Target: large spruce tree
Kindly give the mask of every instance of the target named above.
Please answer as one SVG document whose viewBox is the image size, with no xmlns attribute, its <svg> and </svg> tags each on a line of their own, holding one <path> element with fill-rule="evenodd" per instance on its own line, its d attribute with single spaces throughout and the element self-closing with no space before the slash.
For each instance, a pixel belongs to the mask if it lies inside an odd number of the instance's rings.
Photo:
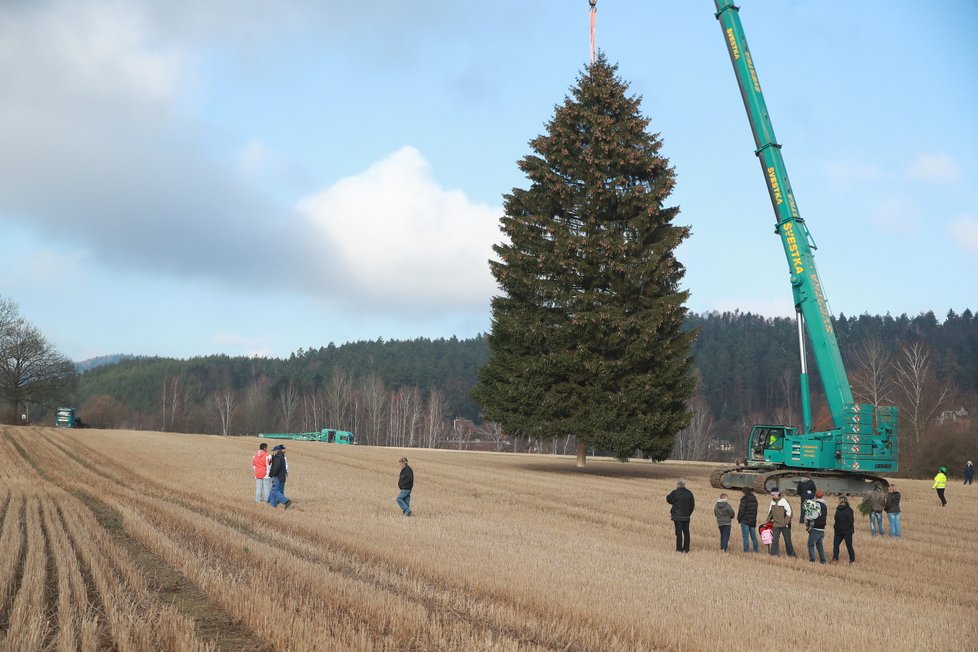
<svg viewBox="0 0 978 652">
<path fill-rule="evenodd" d="M 690 421 L 686 402 L 694 390 L 690 349 L 695 334 L 682 330 L 688 293 L 678 288 L 686 269 L 675 259 L 675 249 L 689 234 L 688 227 L 673 224 L 679 208 L 663 206 L 676 182 L 668 160 L 660 155 L 661 138 L 647 131 L 649 120 L 640 114 L 640 98 L 627 95 L 628 85 L 617 77 L 617 68 L 601 55 L 578 76 L 577 84 L 547 125 L 547 132 L 530 142 L 533 152 L 518 163 L 530 182 L 529 189 L 516 188 L 506 198 L 501 228 L 508 242 L 493 247 L 500 259 L 489 264 L 502 293 L 492 299 L 493 326 L 488 338 L 491 360 L 482 368 L 473 394 L 487 418 L 499 422 L 507 433 L 547 439 L 572 435 L 594 449 L 611 451 L 621 460 L 640 452 L 645 458 L 664 459 L 671 450 L 674 435 Z"/>
</svg>

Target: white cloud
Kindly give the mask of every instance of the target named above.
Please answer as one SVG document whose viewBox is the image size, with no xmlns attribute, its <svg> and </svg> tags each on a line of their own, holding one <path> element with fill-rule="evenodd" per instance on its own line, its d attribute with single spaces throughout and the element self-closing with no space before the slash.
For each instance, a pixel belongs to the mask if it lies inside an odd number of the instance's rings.
<svg viewBox="0 0 978 652">
<path fill-rule="evenodd" d="M 906 177 L 911 180 L 952 182 L 960 179 L 961 175 L 958 163 L 948 154 L 921 154 L 915 159 L 906 172 Z"/>
<path fill-rule="evenodd" d="M 948 232 L 955 241 L 964 251 L 978 255 L 978 219 L 973 215 L 969 213 L 963 213 L 956 218 L 948 228 Z"/>
<path fill-rule="evenodd" d="M 910 232 L 919 223 L 920 211 L 915 203 L 901 196 L 896 196 L 881 201 L 871 208 L 867 217 L 868 221 L 875 225 L 891 231 L 902 232 Z"/>
<path fill-rule="evenodd" d="M 231 351 L 245 355 L 249 357 L 274 357 L 274 353 L 267 337 L 255 338 L 250 338 L 240 335 L 232 333 L 218 333 L 211 338 L 213 343 L 218 345 L 222 351 Z"/>
<path fill-rule="evenodd" d="M 500 239 L 498 224 L 501 209 L 474 203 L 461 191 L 444 189 L 434 180 L 425 159 L 413 147 L 405 147 L 356 176 L 343 179 L 327 190 L 300 201 L 298 209 L 318 231 L 322 242 L 321 255 L 324 266 L 341 269 L 348 287 L 333 289 L 351 303 L 400 310 L 456 310 L 485 309 L 495 286 L 486 263 L 492 255 L 491 246 Z"/>
</svg>

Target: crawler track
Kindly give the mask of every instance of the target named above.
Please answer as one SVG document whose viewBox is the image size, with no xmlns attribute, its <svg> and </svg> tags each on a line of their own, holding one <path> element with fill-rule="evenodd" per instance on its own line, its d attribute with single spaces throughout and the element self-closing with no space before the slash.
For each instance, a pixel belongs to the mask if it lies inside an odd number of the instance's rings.
<svg viewBox="0 0 978 652">
<path fill-rule="evenodd" d="M 846 473 L 827 471 L 747 466 L 720 468 L 713 471 L 710 477 L 711 486 L 723 489 L 739 489 L 750 488 L 757 492 L 767 492 L 771 489 L 776 488 L 789 495 L 797 495 L 796 488 L 798 483 L 804 479 L 810 478 L 815 482 L 817 487 L 830 495 L 866 495 L 875 483 L 879 483 L 885 490 L 890 484 L 886 478 L 872 474 Z"/>
</svg>

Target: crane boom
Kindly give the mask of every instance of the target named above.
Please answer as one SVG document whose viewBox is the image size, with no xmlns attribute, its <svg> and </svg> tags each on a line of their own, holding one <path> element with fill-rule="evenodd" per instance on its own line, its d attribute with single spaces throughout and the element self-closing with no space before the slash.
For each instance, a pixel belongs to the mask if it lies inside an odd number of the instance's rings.
<svg viewBox="0 0 978 652">
<path fill-rule="evenodd" d="M 776 217 L 775 232 L 780 236 L 788 264 L 796 311 L 801 315 L 805 324 L 835 429 L 843 426 L 844 405 L 853 403 L 853 397 L 840 352 L 822 284 L 816 268 L 813 253 L 816 248 L 805 222 L 800 215 L 781 152 L 781 146 L 777 141 L 739 16 L 739 8 L 730 0 L 715 0 L 717 11 L 716 16 L 721 25 L 753 133 L 759 159 Z M 812 424 L 806 423 L 806 432 Z"/>
<path fill-rule="evenodd" d="M 755 140 L 756 150 L 775 215 L 775 233 L 779 236 L 785 253 L 798 321 L 799 344 L 801 353 L 801 385 L 802 428 L 781 424 L 754 425 L 747 439 L 747 466 L 730 469 L 718 469 L 711 475 L 711 485 L 720 488 L 752 488 L 762 490 L 778 487 L 791 491 L 803 481 L 816 480 L 820 488 L 832 493 L 861 494 L 872 484 L 889 484 L 877 473 L 898 471 L 898 408 L 855 403 L 843 362 L 824 291 L 814 260 L 815 243 L 799 211 L 742 27 L 738 8 L 732 0 L 715 0 L 716 12 Z M 815 432 L 812 425 L 805 345 L 806 334 L 811 345 L 832 421 L 831 429 Z"/>
</svg>

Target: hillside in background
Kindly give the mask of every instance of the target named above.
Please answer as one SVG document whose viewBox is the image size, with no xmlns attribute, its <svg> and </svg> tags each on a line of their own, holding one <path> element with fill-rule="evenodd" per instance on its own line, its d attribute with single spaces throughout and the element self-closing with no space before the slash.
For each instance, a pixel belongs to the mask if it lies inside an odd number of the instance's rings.
<svg viewBox="0 0 978 652">
<path fill-rule="evenodd" d="M 365 341 L 297 351 L 287 359 L 233 357 L 218 355 L 181 360 L 166 358 L 136 358 L 96 367 L 81 375 L 76 401 L 87 421 L 97 426 L 235 434 L 336 428 L 355 431 L 363 442 L 417 446 L 454 445 L 456 416 L 480 425 L 479 407 L 469 396 L 480 366 L 489 358 L 484 336 L 468 339 L 419 339 L 408 341 Z M 873 382 L 879 384 L 881 403 L 901 406 L 904 416 L 903 435 L 922 441 L 936 430 L 947 435 L 913 455 L 925 466 L 941 458 L 978 457 L 978 441 L 970 420 L 978 411 L 978 319 L 970 310 L 938 320 L 932 312 L 920 315 L 839 317 L 835 326 L 854 391 L 864 402 Z M 799 420 L 797 332 L 794 320 L 735 312 L 691 314 L 686 326 L 700 331 L 692 349 L 700 385 L 693 406 L 708 418 L 704 432 L 693 433 L 705 442 L 694 458 L 718 457 L 727 445 L 708 445 L 711 440 L 730 441 L 728 457 L 732 457 L 750 423 L 774 420 L 796 425 Z M 882 355 L 882 378 L 871 379 L 865 352 L 876 342 Z M 905 377 L 912 361 L 906 356 L 918 345 L 925 359 L 916 361 L 916 378 Z M 821 389 L 816 368 L 809 366 L 816 407 Z M 824 422 L 827 415 L 816 408 L 815 419 Z"/>
</svg>

